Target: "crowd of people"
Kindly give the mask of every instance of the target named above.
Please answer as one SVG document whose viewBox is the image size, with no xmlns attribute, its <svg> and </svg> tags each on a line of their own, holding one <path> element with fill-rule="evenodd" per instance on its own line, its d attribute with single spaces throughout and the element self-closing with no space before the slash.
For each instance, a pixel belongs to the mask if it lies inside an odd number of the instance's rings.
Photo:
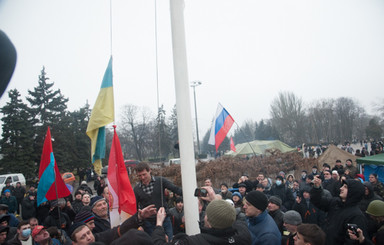
<svg viewBox="0 0 384 245">
<path fill-rule="evenodd" d="M 338 160 L 332 165 L 324 163 L 321 170 L 314 165 L 310 174 L 303 169 L 299 180 L 291 174 L 286 175 L 282 170 L 274 177 L 259 173 L 253 181 L 245 174 L 239 177 L 238 181 L 230 185 L 223 183 L 219 186 L 213 186 L 211 179 L 206 179 L 198 193 L 200 234 L 189 236 L 185 234 L 184 207 L 181 188 L 161 176 L 153 176 L 149 165 L 143 162 L 138 164 L 135 171 L 139 180 L 134 189 L 138 212 L 118 226 L 112 227 L 110 221 L 109 204 L 110 196 L 107 183 L 102 177 L 98 176 L 92 189 L 84 180 L 70 196 L 36 205 L 37 186 L 31 185 L 27 191 L 19 183 L 14 187 L 8 184 L 3 188 L 0 203 L 0 245 L 27 244 L 81 245 L 90 244 L 264 244 L 309 244 L 313 245 L 336 244 L 384 244 L 384 187 L 376 174 L 371 174 L 366 182 L 363 175 L 358 173 L 356 166 L 349 159 L 344 163 Z"/>
</svg>

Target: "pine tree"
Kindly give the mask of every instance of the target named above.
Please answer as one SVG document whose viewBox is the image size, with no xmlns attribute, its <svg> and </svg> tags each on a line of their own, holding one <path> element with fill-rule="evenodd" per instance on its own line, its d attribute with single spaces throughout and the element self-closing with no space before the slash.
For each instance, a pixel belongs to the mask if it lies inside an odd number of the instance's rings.
<svg viewBox="0 0 384 245">
<path fill-rule="evenodd" d="M 52 131 L 52 137 L 60 143 L 60 139 L 57 136 L 55 130 L 59 131 L 60 122 L 65 118 L 67 106 L 68 99 L 62 95 L 60 90 L 52 90 L 54 83 L 48 83 L 49 78 L 46 75 L 44 66 L 39 77 L 38 86 L 32 91 L 28 90 L 29 97 L 27 97 L 27 100 L 30 104 L 30 110 L 33 117 L 37 121 L 34 125 L 36 134 L 34 148 L 35 152 L 38 157 L 35 162 L 40 162 L 40 156 L 42 151 L 42 147 L 44 140 L 45 134 L 49 125 Z M 61 151 L 60 145 L 54 142 L 53 143 L 55 154 L 60 155 L 57 151 Z M 62 123 L 61 124 L 62 128 L 67 126 Z"/>
<path fill-rule="evenodd" d="M 1 108 L 1 112 L 3 115 L 2 120 L 2 138 L 0 142 L 1 148 L 0 152 L 3 156 L 0 162 L 4 172 L 23 173 L 27 179 L 37 175 L 34 158 L 36 157 L 34 154 L 33 145 L 34 131 L 32 126 L 33 122 L 33 119 L 28 110 L 27 106 L 20 98 L 20 93 L 15 89 L 8 92 L 10 100 L 5 106 Z"/>
</svg>

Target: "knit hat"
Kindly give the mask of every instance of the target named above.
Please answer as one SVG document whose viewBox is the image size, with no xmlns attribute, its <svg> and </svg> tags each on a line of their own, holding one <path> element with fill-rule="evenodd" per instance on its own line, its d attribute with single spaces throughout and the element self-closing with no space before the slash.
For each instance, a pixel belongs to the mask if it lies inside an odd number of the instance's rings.
<svg viewBox="0 0 384 245">
<path fill-rule="evenodd" d="M 38 235 L 41 231 L 41 230 L 45 229 L 44 226 L 38 225 L 33 229 L 32 234 L 32 238 L 35 239 L 36 235 Z"/>
<path fill-rule="evenodd" d="M 9 191 L 11 190 L 7 189 L 2 193 L 6 194 L 4 193 L 11 192 Z"/>
<path fill-rule="evenodd" d="M 79 222 L 75 223 L 71 225 L 68 233 L 69 237 L 73 237 L 72 236 L 75 230 L 82 226 L 86 226 L 86 224 L 82 222 Z"/>
<path fill-rule="evenodd" d="M 234 196 L 238 196 L 240 199 L 241 201 L 243 197 L 242 196 L 239 192 L 233 192 L 232 194 L 232 198 Z"/>
<path fill-rule="evenodd" d="M 76 214 L 74 221 L 75 223 L 80 222 L 87 223 L 92 220 L 94 220 L 95 216 L 90 211 L 86 210 L 81 210 L 80 212 Z"/>
<path fill-rule="evenodd" d="M 269 202 L 277 205 L 280 207 L 281 207 L 282 203 L 282 201 L 279 197 L 275 196 L 271 196 L 269 199 Z"/>
<path fill-rule="evenodd" d="M 82 181 L 81 184 L 82 185 L 87 185 L 87 182 L 86 181 Z"/>
<path fill-rule="evenodd" d="M 366 211 L 367 214 L 377 217 L 384 216 L 384 202 L 380 200 L 375 200 L 371 202 L 370 203 Z"/>
<path fill-rule="evenodd" d="M 280 179 L 282 182 L 284 179 L 282 176 L 278 175 L 277 177 L 276 175 L 276 179 Z"/>
<path fill-rule="evenodd" d="M 89 207 L 90 206 L 93 208 L 96 204 L 98 202 L 104 200 L 105 202 L 105 199 L 103 197 L 99 196 L 95 196 L 91 198 L 91 199 Z"/>
<path fill-rule="evenodd" d="M 268 200 L 267 196 L 263 193 L 259 191 L 250 191 L 245 197 L 246 200 L 253 206 L 262 211 L 264 211 L 268 205 Z"/>
<path fill-rule="evenodd" d="M 230 204 L 224 200 L 213 200 L 213 201 L 209 203 L 206 209 L 207 220 L 213 228 L 220 229 L 224 229 L 232 226 L 236 219 L 236 211 L 234 207 Z"/>
<path fill-rule="evenodd" d="M 302 219 L 300 214 L 296 211 L 294 210 L 290 210 L 286 212 L 285 211 L 283 219 L 284 223 L 290 224 L 293 225 L 300 225 L 302 223 Z"/>
</svg>

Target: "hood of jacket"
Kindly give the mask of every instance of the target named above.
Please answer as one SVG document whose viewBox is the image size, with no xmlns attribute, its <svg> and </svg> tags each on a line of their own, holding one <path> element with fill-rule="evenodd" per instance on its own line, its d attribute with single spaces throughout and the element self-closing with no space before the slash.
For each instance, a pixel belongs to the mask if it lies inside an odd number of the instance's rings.
<svg viewBox="0 0 384 245">
<path fill-rule="evenodd" d="M 342 182 L 348 186 L 348 191 L 347 198 L 345 204 L 346 206 L 350 206 L 357 205 L 363 198 L 365 192 L 365 188 L 364 186 L 360 181 L 352 179 L 348 179 Z"/>
</svg>

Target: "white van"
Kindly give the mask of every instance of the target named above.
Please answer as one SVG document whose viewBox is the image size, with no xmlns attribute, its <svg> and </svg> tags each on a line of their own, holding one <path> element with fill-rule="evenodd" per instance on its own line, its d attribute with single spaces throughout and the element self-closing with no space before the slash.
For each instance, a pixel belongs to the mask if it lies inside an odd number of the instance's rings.
<svg viewBox="0 0 384 245">
<path fill-rule="evenodd" d="M 16 173 L 12 174 L 8 174 L 0 175 L 0 191 L 2 190 L 5 185 L 6 187 L 6 181 L 9 180 L 11 181 L 11 185 L 15 187 L 17 182 L 20 182 L 22 186 L 24 186 L 26 185 L 26 181 L 24 175 L 20 173 Z"/>
</svg>

